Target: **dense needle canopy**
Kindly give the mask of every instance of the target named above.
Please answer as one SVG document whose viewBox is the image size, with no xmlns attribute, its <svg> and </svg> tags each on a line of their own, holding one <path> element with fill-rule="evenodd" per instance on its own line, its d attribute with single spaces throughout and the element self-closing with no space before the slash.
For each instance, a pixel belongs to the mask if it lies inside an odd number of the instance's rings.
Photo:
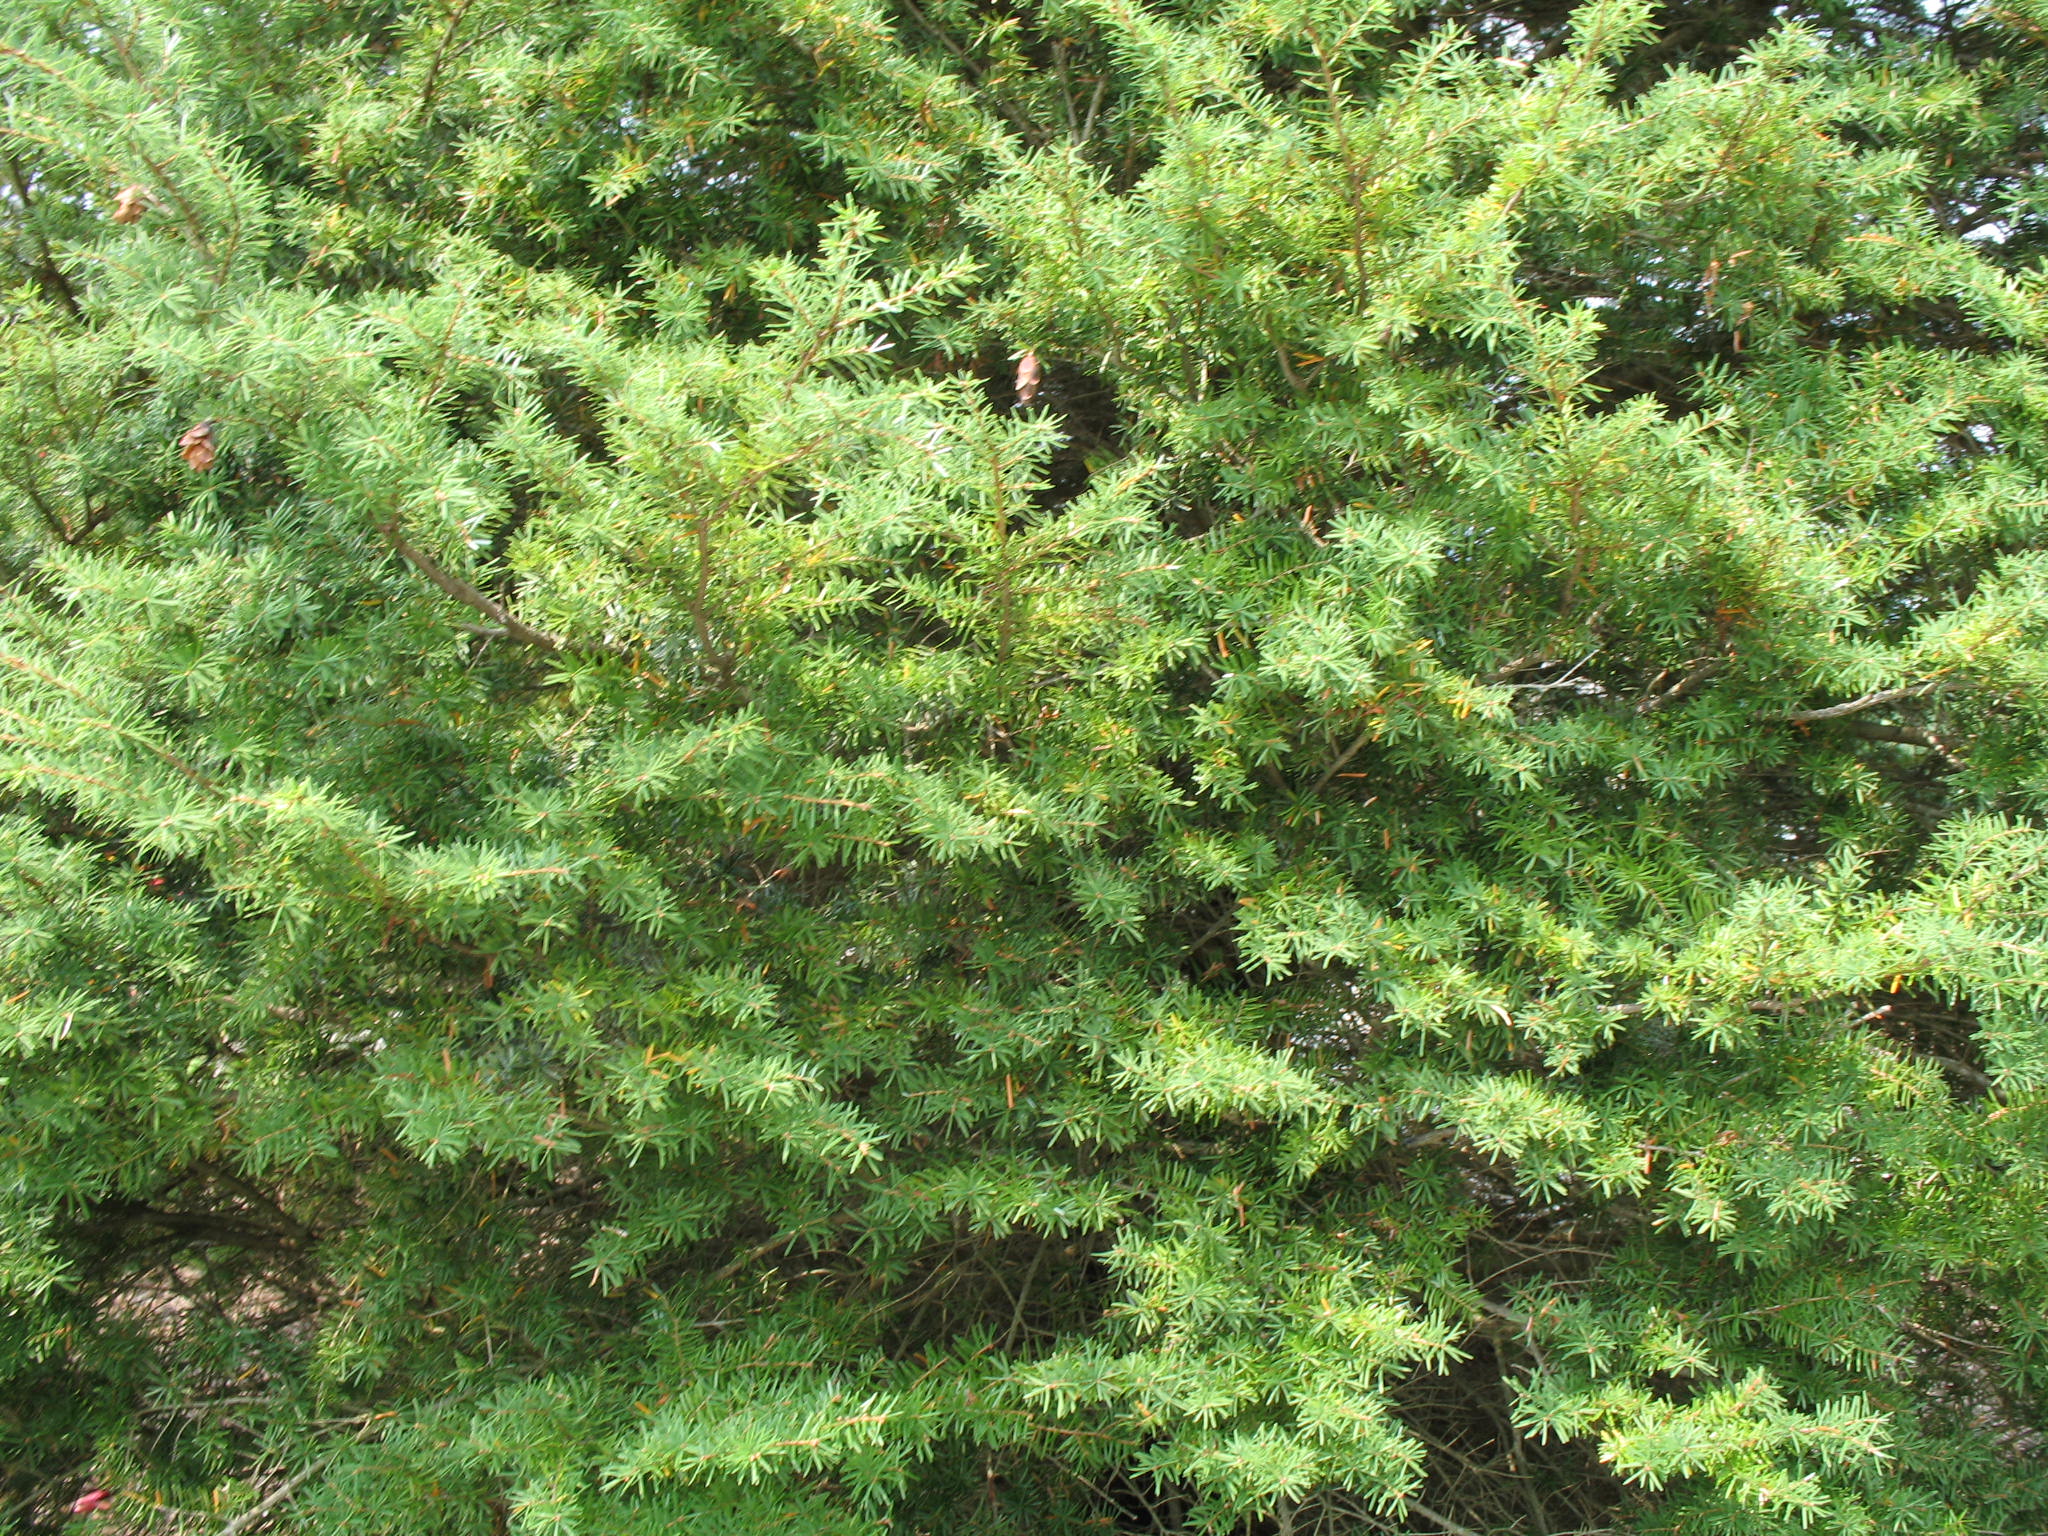
<svg viewBox="0 0 2048 1536">
<path fill-rule="evenodd" d="M 973 1536 L 977 1533 L 2022 1533 L 2048 1515 L 2048 400 L 2047 3 L 1448 7 L 1369 0 L 12 0 L 0 63 L 0 1529 L 357 1536 Z"/>
</svg>

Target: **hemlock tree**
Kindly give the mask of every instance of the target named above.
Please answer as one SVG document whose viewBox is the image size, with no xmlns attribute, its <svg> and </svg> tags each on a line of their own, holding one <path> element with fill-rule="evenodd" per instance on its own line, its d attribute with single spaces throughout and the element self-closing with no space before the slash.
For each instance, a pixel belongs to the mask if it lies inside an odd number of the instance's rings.
<svg viewBox="0 0 2048 1536">
<path fill-rule="evenodd" d="M 857 1532 L 2040 1532 L 2048 1513 L 2048 291 L 2041 274 L 2045 5 L 1594 5 L 1431 11 L 1393 0 L 707 0 L 15 1 L 5 22 L 0 598 L 0 1495 L 10 1529 L 851 1536 Z"/>
</svg>

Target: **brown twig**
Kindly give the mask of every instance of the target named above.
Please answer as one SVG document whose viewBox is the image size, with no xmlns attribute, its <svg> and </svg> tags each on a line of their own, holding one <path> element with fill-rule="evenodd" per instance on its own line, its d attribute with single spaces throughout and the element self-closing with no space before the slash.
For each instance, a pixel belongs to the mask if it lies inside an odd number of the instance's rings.
<svg viewBox="0 0 2048 1536">
<path fill-rule="evenodd" d="M 1691 693 L 1721 665 L 1722 657 L 1709 657 L 1695 664 L 1671 686 L 1643 700 L 1637 707 L 1638 714 L 1646 714 L 1657 711 Z"/>
<path fill-rule="evenodd" d="M 221 1528 L 217 1536 L 240 1536 L 257 1525 L 278 1507 L 290 1498 L 326 1464 L 322 1461 L 306 1469 L 279 1486 L 266 1496 L 254 1507 L 231 1520 Z"/>
<path fill-rule="evenodd" d="M 1776 719 L 1791 723 L 1807 723 L 1841 718 L 1890 703 L 1922 696 L 1934 690 L 1939 685 L 1931 681 L 1904 687 L 1873 691 L 1853 700 L 1812 710 L 1790 711 L 1777 715 Z"/>
<path fill-rule="evenodd" d="M 33 232 L 39 255 L 39 279 L 46 292 L 53 294 L 74 319 L 82 318 L 83 311 L 69 278 L 58 264 L 47 239 L 39 228 Z M 23 172 L 17 159 L 10 154 L 6 160 L 9 176 L 22 208 L 25 228 L 33 222 L 34 200 L 29 187 L 29 179 Z"/>
<path fill-rule="evenodd" d="M 450 572 L 406 538 L 398 522 L 394 519 L 376 525 L 395 550 L 443 592 L 490 618 L 504 635 L 549 652 L 558 652 L 566 649 L 566 641 L 525 623 L 498 602 L 468 582 Z"/>
<path fill-rule="evenodd" d="M 1856 722 L 1844 728 L 1844 733 L 1863 739 L 1898 743 L 1932 749 L 1948 755 L 1944 743 L 1932 733 L 1919 728 L 1860 722 Z"/>
<path fill-rule="evenodd" d="M 472 1 L 462 0 L 451 11 L 445 28 L 429 61 L 420 96 L 415 108 L 412 120 L 415 127 L 424 124 L 432 108 L 444 63 Z"/>
<path fill-rule="evenodd" d="M 1328 766 L 1308 792 L 1308 796 L 1312 797 L 1321 792 L 1335 777 L 1373 738 L 1379 724 L 1376 720 L 1365 728 Z"/>
<path fill-rule="evenodd" d="M 1439 1526 L 1447 1536 L 1479 1536 L 1478 1532 L 1457 1523 L 1411 1497 L 1406 1502 L 1407 1510 Z"/>
</svg>

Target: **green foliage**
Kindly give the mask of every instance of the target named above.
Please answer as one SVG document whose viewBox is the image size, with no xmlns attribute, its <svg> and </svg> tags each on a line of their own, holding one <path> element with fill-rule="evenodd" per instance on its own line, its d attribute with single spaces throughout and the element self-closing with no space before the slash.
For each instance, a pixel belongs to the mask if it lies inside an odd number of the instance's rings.
<svg viewBox="0 0 2048 1536">
<path fill-rule="evenodd" d="M 107 1529 L 582 1536 L 1032 1532 L 2018 1533 L 2048 1520 L 2048 339 L 2042 9 L 1726 5 L 1432 10 L 1391 0 L 451 3 L 20 0 L 3 25 L 0 92 L 0 1527 L 41 1533 L 98 1485 Z"/>
</svg>

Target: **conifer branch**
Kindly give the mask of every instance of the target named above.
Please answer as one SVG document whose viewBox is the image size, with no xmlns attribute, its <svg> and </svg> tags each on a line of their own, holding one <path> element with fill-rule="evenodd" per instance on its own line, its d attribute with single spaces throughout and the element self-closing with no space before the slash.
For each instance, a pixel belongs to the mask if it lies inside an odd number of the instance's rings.
<svg viewBox="0 0 2048 1536">
<path fill-rule="evenodd" d="M 958 62 L 978 94 L 984 96 L 996 109 L 1033 146 L 1045 143 L 1047 133 L 1005 97 L 988 86 L 986 72 L 967 49 L 963 48 L 947 29 L 934 23 L 913 0 L 899 0 L 906 12 Z"/>
<path fill-rule="evenodd" d="M 1786 711 L 1775 718 L 1790 723 L 1807 723 L 1838 719 L 1887 704 L 1924 696 L 1937 690 L 1941 685 L 1936 679 L 1918 684 L 1869 692 L 1858 698 L 1838 704 L 1810 710 Z"/>
<path fill-rule="evenodd" d="M 1460 1524 L 1411 1497 L 1406 1502 L 1407 1509 L 1440 1527 L 1446 1536 L 1479 1536 L 1478 1532 Z"/>
<path fill-rule="evenodd" d="M 1662 709 L 1670 704 L 1688 696 L 1722 665 L 1721 657 L 1709 657 L 1697 662 L 1674 683 L 1660 691 L 1652 692 L 1637 705 L 1638 714 L 1648 714 Z"/>
<path fill-rule="evenodd" d="M 460 0 L 452 9 L 441 36 L 429 61 L 422 88 L 412 119 L 414 126 L 424 124 L 431 110 L 438 90 L 439 80 L 444 64 L 470 6 L 472 0 Z"/>
<path fill-rule="evenodd" d="M 491 619 L 503 635 L 549 652 L 560 652 L 568 647 L 564 640 L 519 619 L 501 604 L 468 582 L 450 572 L 406 538 L 397 520 L 393 519 L 376 524 L 394 549 L 433 584 L 445 593 Z"/>
<path fill-rule="evenodd" d="M 1868 740 L 1891 742 L 1932 749 L 1947 754 L 1947 749 L 1943 742 L 1931 732 L 1913 727 L 1889 725 L 1857 721 L 1844 727 L 1844 734 Z"/>
<path fill-rule="evenodd" d="M 716 1281 L 728 1280 L 750 1265 L 779 1251 L 801 1235 L 799 1231 L 793 1229 L 782 1232 L 764 1242 L 756 1245 L 729 1262 L 714 1273 L 712 1278 Z"/>
<path fill-rule="evenodd" d="M 1914 1052 L 1917 1057 L 1956 1077 L 1965 1083 L 2001 1103 L 2005 1102 L 2006 1095 L 1995 1079 L 1973 1066 L 1954 1057 L 1927 1052 Z"/>
<path fill-rule="evenodd" d="M 1307 793 L 1310 798 L 1320 793 L 1355 756 L 1373 739 L 1379 723 L 1373 722 L 1366 727 L 1327 767 Z"/>
<path fill-rule="evenodd" d="M 280 1506 L 293 1497 L 302 1486 L 326 1466 L 324 1459 L 308 1467 L 271 1491 L 258 1504 L 227 1522 L 221 1529 L 217 1536 L 240 1536 L 256 1527 Z"/>
<path fill-rule="evenodd" d="M 147 734 L 103 717 L 92 720 L 94 726 L 119 739 L 131 741 L 175 770 L 190 782 L 219 798 L 225 798 L 226 792 L 217 781 L 176 752 L 150 739 Z M 0 664 L 25 673 L 91 708 L 98 708 L 82 689 L 17 655 L 0 654 Z M 10 708 L 3 714 L 26 724 L 34 724 L 30 716 Z"/>
<path fill-rule="evenodd" d="M 1232 900 L 1223 915 L 1211 923 L 1188 947 L 1187 953 L 1191 958 L 1212 941 L 1233 927 L 1237 921 L 1239 904 L 1238 900 Z"/>
<path fill-rule="evenodd" d="M 83 311 L 70 280 L 58 264 L 46 237 L 39 229 L 35 235 L 38 257 L 38 277 L 46 291 L 54 295 L 74 319 L 82 318 Z M 25 225 L 33 213 L 34 200 L 29 187 L 29 181 L 16 157 L 11 154 L 6 159 L 9 178 L 21 206 Z"/>
<path fill-rule="evenodd" d="M 6 482 L 23 495 L 42 519 L 47 527 L 68 545 L 75 543 L 78 536 L 64 517 L 45 499 L 33 477 L 26 476 L 20 479 L 8 476 Z"/>
<path fill-rule="evenodd" d="M 1480 680 L 1494 686 L 1506 684 L 1520 672 L 1540 669 L 1557 663 L 1532 653 L 1524 653 L 1500 665 Z"/>
</svg>

